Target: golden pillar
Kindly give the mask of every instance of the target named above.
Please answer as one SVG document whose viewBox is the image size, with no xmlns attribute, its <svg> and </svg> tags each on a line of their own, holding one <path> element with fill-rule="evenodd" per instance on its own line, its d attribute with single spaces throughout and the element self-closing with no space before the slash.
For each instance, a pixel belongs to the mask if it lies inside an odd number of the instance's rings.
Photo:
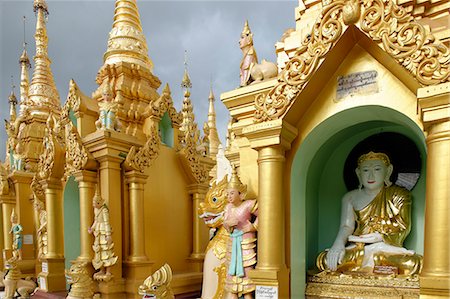
<svg viewBox="0 0 450 299">
<path fill-rule="evenodd" d="M 193 270 L 198 272 L 202 272 L 202 266 L 204 259 L 206 246 L 208 238 L 207 226 L 203 222 L 199 217 L 198 210 L 200 206 L 200 202 L 203 202 L 206 194 L 208 190 L 208 184 L 193 184 L 188 187 L 188 192 L 192 198 L 193 201 L 192 206 L 193 228 L 193 245 L 192 252 L 189 258 L 189 260 L 193 262 Z"/>
<path fill-rule="evenodd" d="M 41 271 L 39 275 L 39 281 L 40 289 L 46 292 L 50 292 L 65 291 L 66 287 L 65 275 L 64 271 L 65 267 L 64 260 L 64 239 L 63 202 L 62 193 L 63 187 L 60 179 L 50 178 L 42 181 L 42 185 L 45 191 L 45 197 L 47 216 L 48 251 L 46 255 L 42 260 Z"/>
<path fill-rule="evenodd" d="M 12 195 L 2 195 L 1 194 L 0 199 L 2 206 L 2 212 L 3 234 L 3 247 L 1 247 L 5 250 L 11 250 L 12 248 L 12 234 L 10 233 L 11 227 L 11 217 L 12 211 L 15 207 L 16 203 L 16 198 Z"/>
<path fill-rule="evenodd" d="M 121 166 L 122 158 L 109 155 L 104 155 L 99 158 L 100 166 L 100 176 L 99 180 L 101 189 L 101 195 L 105 202 L 108 206 L 110 215 L 109 219 L 111 227 L 113 231 L 112 237 L 114 245 L 114 252 L 118 258 L 116 264 L 110 268 L 110 271 L 113 275 L 113 280 L 108 282 L 103 282 L 99 283 L 99 289 L 102 294 L 102 298 L 123 298 L 123 292 L 125 288 L 125 282 L 122 276 L 122 262 L 123 258 L 122 249 L 122 205 L 121 194 L 122 190 L 121 171 Z"/>
<path fill-rule="evenodd" d="M 286 222 L 284 178 L 289 176 L 285 175 L 285 151 L 290 149 L 290 144 L 297 134 L 296 128 L 281 120 L 276 120 L 250 126 L 243 130 L 244 136 L 249 139 L 251 147 L 258 151 L 258 209 L 257 264 L 255 269 L 251 271 L 249 275 L 256 285 L 258 291 L 258 286 L 272 287 L 277 289 L 279 298 L 289 298 L 289 273 L 285 259 L 286 246 L 285 228 Z"/>
<path fill-rule="evenodd" d="M 93 240 L 92 236 L 88 231 L 93 222 L 93 204 L 92 204 L 96 186 L 97 180 L 97 173 L 94 171 L 82 170 L 75 173 L 74 174 L 75 179 L 78 183 L 79 190 L 80 218 L 80 254 L 77 260 L 82 261 L 90 262 L 92 259 L 92 246 Z"/>
<path fill-rule="evenodd" d="M 16 201 L 15 210 L 18 216 L 18 220 L 23 228 L 23 232 L 24 242 L 22 248 L 22 256 L 24 260 L 34 260 L 35 254 L 34 244 L 29 242 L 25 242 L 25 239 L 31 240 L 31 238 L 34 234 L 34 219 L 33 215 L 34 213 L 33 204 L 30 200 L 30 195 L 32 194 L 30 186 L 33 175 L 34 174 L 22 171 L 14 171 L 10 177 L 13 182 L 15 187 L 15 191 Z M 12 215 L 10 213 L 9 217 Z"/>
<path fill-rule="evenodd" d="M 139 171 L 132 170 L 125 173 L 125 181 L 128 187 L 129 197 L 129 234 L 130 242 L 129 246 L 130 250 L 129 254 L 125 262 L 126 276 L 127 277 L 126 286 L 127 293 L 136 293 L 136 291 L 149 274 L 149 270 L 153 262 L 148 259 L 145 252 L 144 207 L 144 189 L 148 176 Z"/>
<path fill-rule="evenodd" d="M 421 298 L 450 298 L 450 292 L 450 194 L 450 95 L 448 91 L 450 87 L 450 83 L 441 84 L 439 85 L 418 89 L 418 98 L 421 117 L 428 135 L 426 140 L 427 146 L 426 198 L 424 254 L 423 268 L 420 277 L 420 290 Z"/>
</svg>

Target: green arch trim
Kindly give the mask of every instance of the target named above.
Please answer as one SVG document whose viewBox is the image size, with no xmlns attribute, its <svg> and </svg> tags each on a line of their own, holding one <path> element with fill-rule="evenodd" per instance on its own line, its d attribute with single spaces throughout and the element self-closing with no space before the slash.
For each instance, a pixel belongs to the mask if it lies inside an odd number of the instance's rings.
<svg viewBox="0 0 450 299">
<path fill-rule="evenodd" d="M 313 266 L 316 255 L 322 250 L 332 245 L 339 226 L 341 197 L 347 192 L 342 176 L 345 159 L 355 145 L 364 139 L 374 134 L 382 132 L 396 132 L 404 135 L 415 143 L 422 157 L 422 167 L 421 176 L 417 185 L 413 190 L 413 228 L 404 246 L 423 254 L 423 234 L 425 190 L 426 151 L 425 138 L 423 132 L 414 121 L 400 112 L 386 107 L 372 105 L 353 108 L 338 113 L 330 117 L 321 123 L 310 132 L 298 149 L 293 160 L 291 170 L 291 188 L 290 192 L 291 204 L 291 237 L 291 292 L 292 298 L 302 298 L 304 295 L 307 270 Z"/>
</svg>

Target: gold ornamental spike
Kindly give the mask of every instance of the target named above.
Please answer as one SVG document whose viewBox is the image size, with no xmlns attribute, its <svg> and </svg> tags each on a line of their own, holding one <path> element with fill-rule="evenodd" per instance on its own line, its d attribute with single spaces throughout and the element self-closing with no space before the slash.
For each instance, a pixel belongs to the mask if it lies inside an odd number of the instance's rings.
<svg viewBox="0 0 450 299">
<path fill-rule="evenodd" d="M 34 0 L 34 10 L 37 15 L 37 19 L 35 36 L 36 50 L 36 54 L 34 58 L 35 66 L 28 94 L 31 103 L 34 103 L 40 106 L 46 106 L 54 110 L 59 111 L 60 109 L 60 99 L 56 87 L 50 66 L 51 62 L 48 56 L 48 40 L 46 26 L 46 18 L 48 15 L 48 8 L 45 0 Z"/>
<path fill-rule="evenodd" d="M 136 0 L 116 0 L 115 5 L 115 11 L 113 25 L 109 35 L 108 46 L 107 50 L 104 55 L 104 64 L 113 64 L 116 62 L 127 62 L 137 64 L 143 66 L 151 71 L 154 65 L 148 55 L 148 47 L 142 28 Z"/>
<path fill-rule="evenodd" d="M 248 22 L 248 20 L 246 20 L 244 26 L 243 30 L 241 34 L 243 35 L 247 35 L 251 34 L 251 32 Z"/>
<path fill-rule="evenodd" d="M 228 184 L 228 189 L 236 189 L 241 193 L 245 193 L 246 191 L 246 187 L 241 181 L 237 173 L 237 167 L 234 165 L 232 165 L 232 171 L 231 178 Z"/>
<path fill-rule="evenodd" d="M 21 67 L 20 86 L 20 100 L 21 104 L 26 104 L 27 102 L 28 97 L 29 81 L 29 71 L 28 71 L 31 67 L 30 61 L 27 54 L 26 48 L 27 42 L 26 44 L 25 31 L 25 24 L 26 18 L 24 15 L 23 18 L 24 34 L 23 47 L 23 51 L 21 56 L 19 60 L 19 63 Z"/>
<path fill-rule="evenodd" d="M 216 125 L 216 114 L 214 104 L 215 99 L 212 87 L 212 83 L 211 85 L 209 97 L 208 121 L 209 131 L 209 145 L 210 155 L 215 158 L 218 152 L 219 144 L 220 146 L 220 141 Z"/>
</svg>

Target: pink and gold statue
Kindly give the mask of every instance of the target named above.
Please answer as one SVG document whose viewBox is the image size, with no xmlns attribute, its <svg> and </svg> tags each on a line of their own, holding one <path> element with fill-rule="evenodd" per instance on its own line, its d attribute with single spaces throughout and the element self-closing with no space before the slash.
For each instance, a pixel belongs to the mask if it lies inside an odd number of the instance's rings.
<svg viewBox="0 0 450 299">
<path fill-rule="evenodd" d="M 94 280 L 104 281 L 108 281 L 112 279 L 112 275 L 109 268 L 117 262 L 118 258 L 113 251 L 114 247 L 112 236 L 112 229 L 109 220 L 109 210 L 103 198 L 100 196 L 97 187 L 93 201 L 93 205 L 95 210 L 94 221 L 88 232 L 94 234 L 94 243 L 92 247 L 94 252 L 94 256 L 92 263 L 94 269 L 99 271 L 93 275 Z"/>
<path fill-rule="evenodd" d="M 251 83 L 250 73 L 251 69 L 254 65 L 258 63 L 256 52 L 253 45 L 253 35 L 250 30 L 248 23 L 248 21 L 246 21 L 242 32 L 240 37 L 239 44 L 241 50 L 243 55 L 241 60 L 240 67 L 240 86 L 246 86 Z"/>
<path fill-rule="evenodd" d="M 224 219 L 224 226 L 230 233 L 230 240 L 227 247 L 227 258 L 228 264 L 226 284 L 225 288 L 230 294 L 230 298 L 238 298 L 242 296 L 247 299 L 253 297 L 253 293 L 255 286 L 248 275 L 250 269 L 253 269 L 256 262 L 256 235 L 258 220 L 257 218 L 258 210 L 257 200 L 245 200 L 247 185 L 243 185 L 239 178 L 235 167 L 233 167 L 231 179 L 228 185 L 227 194 L 228 203 L 225 208 Z"/>
</svg>

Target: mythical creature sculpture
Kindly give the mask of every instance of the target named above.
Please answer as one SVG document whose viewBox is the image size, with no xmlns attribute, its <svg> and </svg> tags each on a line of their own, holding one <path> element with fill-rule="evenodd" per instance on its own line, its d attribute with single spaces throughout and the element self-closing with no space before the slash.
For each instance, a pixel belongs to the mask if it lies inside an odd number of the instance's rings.
<svg viewBox="0 0 450 299">
<path fill-rule="evenodd" d="M 94 235 L 94 243 L 92 247 L 94 252 L 94 257 L 92 261 L 92 264 L 95 270 L 100 270 L 94 274 L 94 280 L 105 281 L 110 281 L 112 278 L 112 274 L 109 267 L 114 266 L 118 259 L 114 252 L 114 245 L 112 237 L 112 229 L 109 220 L 109 210 L 103 198 L 100 196 L 97 187 L 93 202 L 93 206 L 95 211 L 94 222 L 88 231 Z"/>
<path fill-rule="evenodd" d="M 256 234 L 258 223 L 258 206 L 256 200 L 245 200 L 247 188 L 240 180 L 237 174 L 237 169 L 233 167 L 231 179 L 227 187 L 227 195 L 228 203 L 225 208 L 223 225 L 230 233 L 230 240 L 227 247 L 227 258 L 228 266 L 226 282 L 226 289 L 230 294 L 230 298 L 238 298 L 242 296 L 246 299 L 253 298 L 253 293 L 255 286 L 247 274 L 252 269 L 256 263 Z M 257 218 L 252 222 L 253 217 Z"/>
<path fill-rule="evenodd" d="M 242 32 L 240 37 L 239 44 L 241 50 L 243 55 L 241 60 L 240 67 L 240 86 L 246 86 L 251 83 L 250 76 L 250 71 L 253 65 L 258 63 L 256 52 L 253 45 L 253 35 L 250 30 L 248 23 L 248 21 L 246 21 Z"/>
<path fill-rule="evenodd" d="M 276 64 L 272 62 L 269 62 L 264 59 L 263 58 L 261 64 L 256 64 L 251 67 L 250 71 L 250 75 L 252 83 L 256 83 L 265 80 L 276 77 L 278 73 L 278 69 Z"/>
<path fill-rule="evenodd" d="M 94 294 L 94 285 L 87 268 L 88 266 L 87 262 L 74 261 L 71 266 L 69 270 L 66 269 L 65 271 L 67 283 L 70 284 L 70 289 L 67 299 L 84 299 L 93 298 Z"/>
<path fill-rule="evenodd" d="M 139 288 L 139 294 L 143 296 L 143 298 L 168 299 L 175 299 L 174 294 L 171 288 L 170 284 L 172 280 L 172 272 L 171 268 L 168 264 L 164 264 L 163 266 L 152 275 L 146 278 L 143 284 Z"/>
<path fill-rule="evenodd" d="M 411 195 L 406 189 L 392 184 L 390 179 L 393 169 L 387 154 L 370 152 L 358 158 L 358 166 L 356 171 L 360 184 L 360 188 L 349 192 L 344 196 L 342 201 L 341 224 L 340 229 L 332 247 L 327 251 L 320 253 L 317 259 L 317 265 L 320 270 L 328 270 L 342 272 L 355 271 L 378 274 L 398 274 L 408 276 L 419 274 L 422 263 L 422 257 L 414 252 L 403 247 L 403 243 L 411 228 Z"/>
<path fill-rule="evenodd" d="M 29 278 L 21 279 L 21 273 L 18 267 L 17 263 L 18 259 L 14 256 L 7 260 L 5 264 L 6 274 L 0 273 L 0 279 L 2 283 L 5 287 L 5 293 L 2 299 L 9 299 L 18 298 L 15 296 L 16 290 L 19 295 L 18 299 L 19 298 L 31 298 L 31 294 L 33 293 L 37 286 L 35 282 Z"/>
<path fill-rule="evenodd" d="M 113 95 L 112 90 L 109 84 L 110 83 L 106 83 L 103 89 L 102 93 L 102 97 L 99 103 L 99 107 L 100 113 L 99 119 L 95 122 L 96 128 L 100 130 L 111 130 L 120 131 L 122 126 L 117 116 L 118 103 L 115 102 Z"/>
<path fill-rule="evenodd" d="M 229 239 L 229 232 L 223 226 L 223 222 L 224 210 L 227 203 L 227 195 L 226 191 L 228 183 L 227 174 L 220 182 L 214 181 L 207 193 L 204 202 L 200 203 L 199 213 L 199 217 L 203 219 L 205 223 L 210 229 L 210 241 L 206 249 L 203 271 L 203 275 L 202 298 L 220 299 L 225 297 L 225 290 L 224 290 L 226 275 L 226 250 Z"/>
</svg>

